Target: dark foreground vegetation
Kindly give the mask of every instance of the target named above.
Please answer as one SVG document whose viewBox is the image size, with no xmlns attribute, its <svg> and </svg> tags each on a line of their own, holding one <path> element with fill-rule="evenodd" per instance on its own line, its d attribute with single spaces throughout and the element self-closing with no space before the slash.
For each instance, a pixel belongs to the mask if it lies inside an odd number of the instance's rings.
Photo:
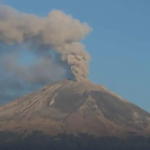
<svg viewBox="0 0 150 150">
<path fill-rule="evenodd" d="M 146 136 L 131 136 L 125 139 L 123 139 L 115 137 L 98 137 L 98 138 L 90 136 L 85 134 L 81 134 L 81 135 L 77 137 L 72 135 L 67 135 L 61 134 L 52 137 L 39 132 L 35 132 L 31 134 L 24 133 L 22 134 L 7 133 L 1 132 L 0 135 L 0 150 L 150 150 L 150 137 Z"/>
</svg>

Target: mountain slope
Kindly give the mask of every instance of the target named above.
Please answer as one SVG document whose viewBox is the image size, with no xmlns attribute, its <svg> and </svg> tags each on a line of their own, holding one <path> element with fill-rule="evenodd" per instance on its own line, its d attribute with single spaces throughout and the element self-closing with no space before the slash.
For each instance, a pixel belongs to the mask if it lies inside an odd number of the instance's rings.
<svg viewBox="0 0 150 150">
<path fill-rule="evenodd" d="M 41 131 L 49 135 L 68 134 L 77 135 L 82 133 L 85 134 L 99 136 L 124 136 L 130 133 L 139 134 L 145 134 L 149 133 L 150 121 L 150 114 L 133 104 L 123 99 L 117 95 L 108 90 L 102 85 L 95 85 L 89 81 L 87 82 L 76 82 L 71 80 L 65 79 L 51 85 L 46 86 L 39 90 L 33 93 L 24 96 L 12 102 L 0 107 L 0 131 L 10 131 L 16 133 L 23 133 L 26 129 L 29 133 L 36 130 Z"/>
</svg>

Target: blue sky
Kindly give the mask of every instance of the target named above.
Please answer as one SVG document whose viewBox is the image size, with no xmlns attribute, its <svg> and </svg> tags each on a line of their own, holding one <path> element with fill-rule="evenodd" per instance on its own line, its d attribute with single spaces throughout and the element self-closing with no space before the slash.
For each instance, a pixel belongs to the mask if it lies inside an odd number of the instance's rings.
<svg viewBox="0 0 150 150">
<path fill-rule="evenodd" d="M 73 17 L 78 19 L 82 22 L 86 22 L 94 29 L 86 38 L 83 42 L 86 46 L 87 50 L 90 54 L 92 58 L 90 65 L 90 72 L 89 77 L 94 83 L 99 84 L 103 84 L 109 89 L 117 93 L 123 97 L 131 102 L 136 104 L 141 107 L 150 112 L 150 55 L 150 0 L 83 0 L 27 0 L 23 1 L 19 0 L 3 0 L 3 3 L 10 5 L 15 8 L 23 12 L 32 13 L 42 16 L 46 16 L 52 9 L 58 9 L 63 11 L 68 14 L 71 14 Z"/>
</svg>

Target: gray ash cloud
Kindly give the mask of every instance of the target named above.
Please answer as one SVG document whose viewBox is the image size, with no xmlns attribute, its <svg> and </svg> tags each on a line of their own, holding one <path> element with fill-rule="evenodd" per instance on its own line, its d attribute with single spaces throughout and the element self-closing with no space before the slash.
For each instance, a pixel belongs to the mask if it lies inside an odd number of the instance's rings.
<svg viewBox="0 0 150 150">
<path fill-rule="evenodd" d="M 0 4 L 0 73 L 1 77 L 0 82 L 0 96 L 2 100 L 11 99 L 8 97 L 16 97 L 13 95 L 19 95 L 25 89 L 30 89 L 31 91 L 42 85 L 50 83 L 58 80 L 66 76 L 66 77 L 71 76 L 77 80 L 81 81 L 88 77 L 89 70 L 88 66 L 91 59 L 89 54 L 85 50 L 85 46 L 80 42 L 91 30 L 87 23 L 82 23 L 78 20 L 73 18 L 72 16 L 68 15 L 61 11 L 57 10 L 53 10 L 49 13 L 47 17 L 40 17 L 33 14 L 22 13 L 9 6 Z M 20 63 L 20 53 L 22 53 L 22 49 L 27 49 L 28 52 L 34 54 L 36 58 L 30 65 L 24 66 Z"/>
</svg>

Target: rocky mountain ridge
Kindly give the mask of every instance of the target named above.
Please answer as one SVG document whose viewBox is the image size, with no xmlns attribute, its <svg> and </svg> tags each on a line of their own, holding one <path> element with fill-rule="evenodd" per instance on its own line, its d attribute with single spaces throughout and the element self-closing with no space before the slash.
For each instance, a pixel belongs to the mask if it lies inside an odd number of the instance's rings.
<svg viewBox="0 0 150 150">
<path fill-rule="evenodd" d="M 115 136 L 125 135 L 129 132 L 132 132 L 136 134 L 142 134 L 146 133 L 149 129 L 150 123 L 150 114 L 133 104 L 121 98 L 117 95 L 108 90 L 102 85 L 95 85 L 89 82 L 78 82 L 66 79 L 60 81 L 50 85 L 45 86 L 41 89 L 33 93 L 28 94 L 12 102 L 0 107 L 0 131 L 5 131 L 22 132 L 26 130 L 30 131 L 39 130 L 51 135 L 56 135 L 60 133 L 71 134 L 76 135 L 80 133 L 84 133 L 97 136 L 100 135 L 117 135 Z"/>
<path fill-rule="evenodd" d="M 32 149 L 41 150 L 41 149 L 48 150 L 112 150 L 134 150 L 132 149 L 141 150 L 150 150 L 150 114 L 137 106 L 125 100 L 116 94 L 107 89 L 102 85 L 95 85 L 89 81 L 79 82 L 65 79 L 58 82 L 45 86 L 39 90 L 21 97 L 18 99 L 5 105 L 0 107 L 0 150 L 34 150 Z"/>
</svg>

